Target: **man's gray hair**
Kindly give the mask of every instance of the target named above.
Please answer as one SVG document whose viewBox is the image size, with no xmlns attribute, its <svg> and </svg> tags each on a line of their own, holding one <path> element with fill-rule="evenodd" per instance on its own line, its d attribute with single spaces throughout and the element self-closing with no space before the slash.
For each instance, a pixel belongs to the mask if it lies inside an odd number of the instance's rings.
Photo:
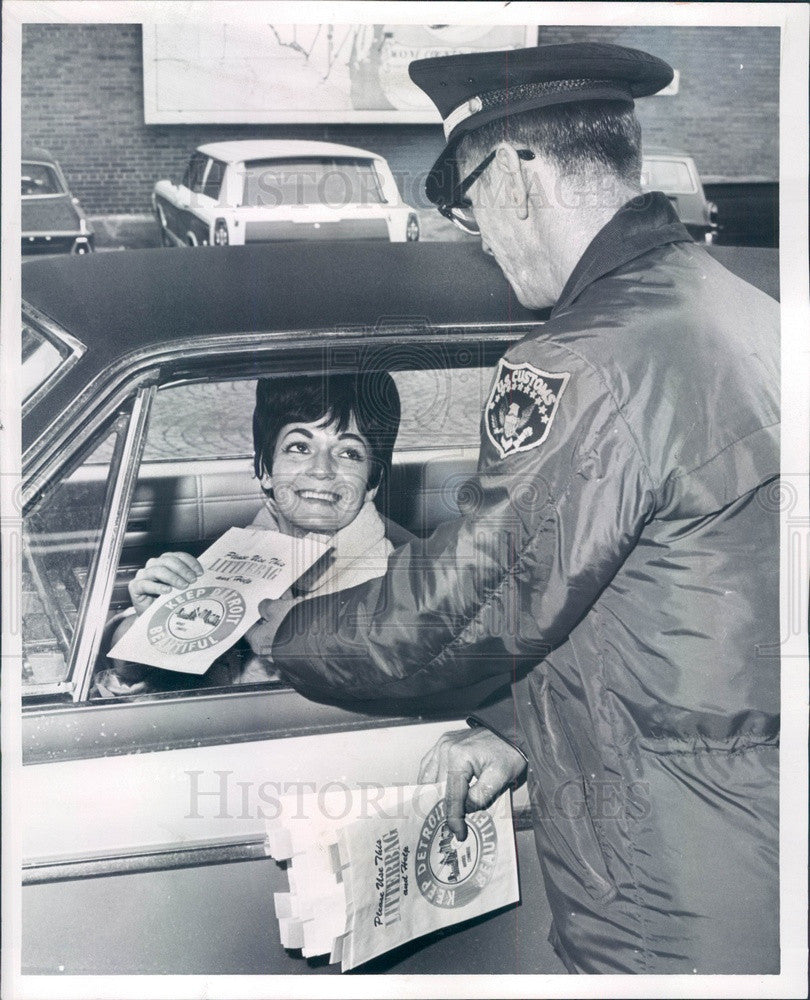
<svg viewBox="0 0 810 1000">
<path fill-rule="evenodd" d="M 639 187 L 641 167 L 641 129 L 633 108 L 613 101 L 588 101 L 557 105 L 522 112 L 492 121 L 469 133 L 460 142 L 457 153 L 458 161 L 472 169 L 501 142 L 506 141 L 516 147 L 528 148 L 552 161 L 560 171 L 569 174 L 597 171 L 610 173 L 632 187 Z"/>
</svg>

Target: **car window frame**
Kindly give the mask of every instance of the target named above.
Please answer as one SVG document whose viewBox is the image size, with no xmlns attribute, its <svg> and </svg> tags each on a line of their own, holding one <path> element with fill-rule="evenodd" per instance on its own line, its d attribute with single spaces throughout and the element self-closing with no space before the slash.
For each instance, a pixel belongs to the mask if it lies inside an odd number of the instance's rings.
<svg viewBox="0 0 810 1000">
<path fill-rule="evenodd" d="M 205 176 L 208 170 L 211 158 L 208 154 L 203 153 L 199 150 L 195 150 L 190 157 L 181 180 L 180 185 L 193 194 L 201 194 Z M 200 175 L 199 190 L 189 182 L 193 181 L 192 172 L 192 166 L 196 163 L 204 160 L 205 164 Z"/>
<path fill-rule="evenodd" d="M 238 204 L 242 207 L 252 209 L 274 208 L 294 209 L 317 207 L 333 207 L 338 204 L 342 207 L 349 206 L 375 207 L 393 205 L 378 167 L 379 158 L 372 155 L 367 156 L 319 155 L 309 154 L 267 157 L 256 157 L 242 161 L 239 165 L 240 185 Z M 251 167 L 256 164 L 266 165 L 271 164 L 303 166 L 309 163 L 321 167 L 334 169 L 342 162 L 346 162 L 355 167 L 367 167 L 379 201 L 347 201 L 343 203 L 334 203 L 326 200 L 284 202 L 283 200 L 277 205 L 257 205 L 248 199 L 248 185 L 251 178 Z"/>
<path fill-rule="evenodd" d="M 679 196 L 696 195 L 702 192 L 702 187 L 698 182 L 696 169 L 688 157 L 666 156 L 652 154 L 643 158 L 642 167 L 646 164 L 673 164 L 683 166 L 692 186 L 688 190 L 661 185 L 651 180 L 646 186 L 647 190 L 665 190 L 666 195 Z"/>
<path fill-rule="evenodd" d="M 46 167 L 52 171 L 58 183 L 61 187 L 61 191 L 25 194 L 19 195 L 23 199 L 34 199 L 63 198 L 70 193 L 66 180 L 58 164 L 52 161 L 29 159 L 21 160 L 21 166 L 25 164 L 30 164 Z"/>
<path fill-rule="evenodd" d="M 65 680 L 48 684 L 24 686 L 22 690 L 23 703 L 51 695 L 63 696 L 67 694 L 74 703 L 86 700 L 92 678 L 93 666 L 98 655 L 105 626 L 106 607 L 109 603 L 127 520 L 120 513 L 129 510 L 143 447 L 148 416 L 155 391 L 153 384 L 138 388 L 127 407 L 117 408 L 93 440 L 94 444 L 113 430 L 118 434 L 110 461 L 100 520 L 101 536 L 89 565 L 86 585 L 71 636 Z M 38 491 L 24 509 L 23 518 L 29 515 L 42 496 Z M 92 453 L 92 445 L 90 450 L 80 449 L 81 459 Z M 73 457 L 73 467 L 82 464 Z"/>
<path fill-rule="evenodd" d="M 213 203 L 218 203 L 221 199 L 226 177 L 227 163 L 210 156 L 204 173 L 201 190 L 197 193 L 203 197 L 210 199 Z M 215 165 L 221 168 L 221 174 L 218 189 L 216 195 L 211 194 L 206 190 L 208 182 Z"/>
<path fill-rule="evenodd" d="M 146 437 L 149 415 L 157 387 L 153 384 L 138 389 L 133 400 L 125 431 L 120 444 L 121 454 L 114 476 L 108 487 L 103 515 L 102 537 L 94 555 L 88 574 L 87 594 L 78 615 L 71 652 L 70 674 L 74 679 L 73 700 L 79 703 L 87 699 L 106 624 L 106 615 L 110 602 L 133 495 Z"/>
<path fill-rule="evenodd" d="M 80 360 L 87 351 L 86 345 L 33 307 L 23 303 L 22 312 L 22 325 L 28 325 L 59 351 L 63 361 L 22 401 L 22 416 L 25 417 Z"/>
<path fill-rule="evenodd" d="M 146 419 L 158 387 L 210 380 L 207 364 L 214 346 L 223 365 L 216 378 L 256 378 L 256 358 L 261 358 L 264 375 L 320 370 L 327 351 L 331 369 L 354 370 L 370 349 L 374 363 L 392 370 L 412 367 L 389 363 L 414 331 L 397 325 L 370 346 L 364 330 L 291 330 L 258 337 L 256 332 L 190 338 L 134 353 L 93 379 L 64 413 L 75 419 L 93 395 L 100 394 L 107 402 L 71 440 L 70 451 L 57 446 L 67 432 L 64 428 L 50 440 L 36 442 L 25 485 L 26 503 L 34 503 L 48 484 L 60 479 L 78 464 L 77 454 L 87 455 L 86 444 L 108 428 L 113 414 L 139 396 L 150 400 L 136 431 L 129 425 L 131 455 L 138 446 L 137 461 L 117 470 L 115 517 L 105 516 L 105 557 L 95 559 L 88 574 L 88 604 L 81 624 L 77 621 L 76 636 L 89 620 L 92 631 L 71 653 L 71 696 L 63 689 L 46 697 L 28 696 L 23 703 L 24 742 L 27 761 L 74 760 L 185 747 L 282 738 L 287 736 L 413 724 L 422 717 L 404 716 L 397 706 L 379 706 L 367 713 L 312 702 L 292 689 L 262 685 L 151 694 L 110 700 L 87 698 L 99 652 L 146 438 Z M 447 324 L 433 329 L 423 343 L 427 355 L 443 363 L 454 350 L 466 356 L 474 345 L 486 365 L 494 364 L 509 344 L 543 324 L 539 321 L 511 325 L 492 323 Z M 439 718 L 458 719 L 459 713 L 440 713 Z"/>
</svg>

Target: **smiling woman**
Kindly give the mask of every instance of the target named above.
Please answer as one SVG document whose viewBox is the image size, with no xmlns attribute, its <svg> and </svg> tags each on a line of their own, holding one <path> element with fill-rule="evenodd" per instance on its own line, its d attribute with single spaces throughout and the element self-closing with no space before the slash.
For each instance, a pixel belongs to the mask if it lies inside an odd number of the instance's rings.
<svg viewBox="0 0 810 1000">
<path fill-rule="evenodd" d="M 354 520 L 364 503 L 374 499 L 376 488 L 368 488 L 371 467 L 369 444 L 357 427 L 353 416 L 345 431 L 341 431 L 336 421 L 285 424 L 280 433 L 274 451 L 273 464 L 274 474 L 264 473 L 261 486 L 267 491 L 272 490 L 276 500 L 277 518 L 285 533 L 301 536 L 311 531 L 332 533 L 345 527 Z"/>
<path fill-rule="evenodd" d="M 253 415 L 254 469 L 266 499 L 251 526 L 300 537 L 314 532 L 332 543 L 331 558 L 297 582 L 297 599 L 340 590 L 383 574 L 392 545 L 386 527 L 373 502 L 381 485 L 390 477 L 391 456 L 399 425 L 400 403 L 396 385 L 387 371 L 361 375 L 341 374 L 258 380 L 255 407 Z M 193 554 L 176 550 L 148 560 L 127 585 L 132 608 L 117 623 L 110 642 L 116 643 L 156 598 L 192 584 L 204 570 Z M 104 698 L 147 693 L 184 684 L 188 680 L 144 665 L 118 661 L 95 674 L 93 695 Z M 201 681 L 206 687 L 260 683 L 276 678 L 268 655 L 251 656 L 246 648 L 236 648 L 212 666 Z M 246 638 L 256 653 L 268 652 L 275 630 L 258 621 Z"/>
<path fill-rule="evenodd" d="M 254 444 L 254 469 L 266 494 L 273 496 L 282 529 L 292 534 L 311 531 L 331 534 L 353 522 L 364 503 L 372 501 L 390 472 L 391 457 L 400 422 L 400 398 L 395 384 L 388 372 L 362 376 L 338 375 L 258 381 L 253 422 Z"/>
</svg>

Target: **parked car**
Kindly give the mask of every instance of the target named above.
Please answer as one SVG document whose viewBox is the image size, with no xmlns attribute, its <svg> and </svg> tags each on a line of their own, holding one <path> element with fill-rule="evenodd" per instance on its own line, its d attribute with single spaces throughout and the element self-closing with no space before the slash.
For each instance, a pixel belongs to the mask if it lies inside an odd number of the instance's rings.
<svg viewBox="0 0 810 1000">
<path fill-rule="evenodd" d="M 358 148 L 322 142 L 267 140 L 245 140 L 202 145 L 193 153 L 181 181 L 158 180 L 153 193 L 153 206 L 164 245 L 218 246 L 277 241 L 365 239 L 398 242 L 419 240 L 418 214 L 402 200 L 388 163 L 382 156 Z"/>
<path fill-rule="evenodd" d="M 643 154 L 641 181 L 643 190 L 659 190 L 665 193 L 675 208 L 681 220 L 696 240 L 713 243 L 718 227 L 718 213 L 716 205 L 706 199 L 701 179 L 693 159 L 689 154 L 668 150 L 650 149 Z"/>
<path fill-rule="evenodd" d="M 717 205 L 719 224 L 715 241 L 724 245 L 779 247 L 779 181 L 757 176 L 740 176 L 736 177 L 708 176 L 703 178 L 704 190 L 708 198 Z"/>
<path fill-rule="evenodd" d="M 128 604 L 126 584 L 148 557 L 172 548 L 199 553 L 229 526 L 249 524 L 262 501 L 251 463 L 251 419 L 255 378 L 328 370 L 393 372 L 404 407 L 387 504 L 390 518 L 421 536 L 458 512 L 457 499 L 477 461 L 479 417 L 497 360 L 510 342 L 536 330 L 545 317 L 519 307 L 494 262 L 474 245 L 298 245 L 203 249 L 194 254 L 167 255 L 151 250 L 28 263 L 22 274 L 24 418 L 22 576 L 24 765 L 15 796 L 23 846 L 22 967 L 27 974 L 140 973 L 334 973 L 337 967 L 302 960 L 280 946 L 273 914 L 273 893 L 285 889 L 286 876 L 264 850 L 264 820 L 278 791 L 335 789 L 335 782 L 412 783 L 423 754 L 492 690 L 490 684 L 409 706 L 379 704 L 360 711 L 311 702 L 278 681 L 232 688 L 194 687 L 102 700 L 90 696 L 93 672 L 106 664 L 110 617 Z M 519 789 L 513 801 L 522 893 L 521 904 L 420 941 L 365 966 L 365 970 L 410 973 L 515 973 L 563 971 L 546 941 L 549 922 L 525 793 Z M 759 250 L 755 273 L 766 282 L 777 268 L 775 252 Z"/>
<path fill-rule="evenodd" d="M 23 151 L 21 166 L 21 248 L 23 254 L 46 253 L 70 253 L 81 255 L 94 251 L 94 233 L 77 198 L 72 196 L 59 163 L 46 149 L 32 149 Z"/>
</svg>

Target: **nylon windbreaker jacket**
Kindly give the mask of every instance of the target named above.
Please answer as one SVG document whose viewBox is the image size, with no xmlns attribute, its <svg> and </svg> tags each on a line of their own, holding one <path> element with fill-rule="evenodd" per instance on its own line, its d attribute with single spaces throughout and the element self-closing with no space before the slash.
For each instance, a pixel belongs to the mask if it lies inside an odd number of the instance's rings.
<svg viewBox="0 0 810 1000">
<path fill-rule="evenodd" d="M 661 193 L 630 201 L 591 242 L 542 331 L 510 348 L 497 369 L 482 420 L 480 462 L 462 518 L 392 553 L 386 578 L 299 606 L 285 619 L 272 650 L 275 664 L 300 691 L 321 699 L 413 698 L 499 674 L 513 681 L 510 697 L 477 716 L 526 755 L 536 837 L 554 920 L 553 939 L 569 970 L 587 972 L 773 973 L 778 971 L 779 466 L 778 305 L 727 271 L 690 239 Z"/>
</svg>

